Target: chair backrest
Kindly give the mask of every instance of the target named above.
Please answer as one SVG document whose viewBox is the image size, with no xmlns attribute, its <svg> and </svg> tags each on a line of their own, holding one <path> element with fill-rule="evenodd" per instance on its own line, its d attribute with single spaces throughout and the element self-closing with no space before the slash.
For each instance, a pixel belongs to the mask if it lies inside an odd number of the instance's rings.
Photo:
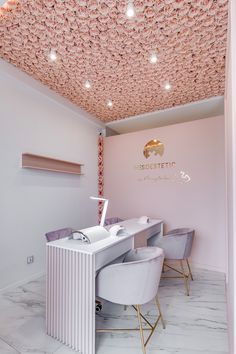
<svg viewBox="0 0 236 354">
<path fill-rule="evenodd" d="M 178 242 L 176 238 L 176 240 L 182 248 L 182 253 L 184 254 L 180 257 L 183 259 L 186 259 L 190 257 L 193 242 L 195 231 L 194 229 L 188 228 L 177 228 L 179 229 L 174 229 L 169 231 L 164 238 L 167 237 L 178 237 L 182 239 Z M 166 254 L 168 253 L 166 252 L 165 252 Z"/>
<path fill-rule="evenodd" d="M 97 276 L 97 295 L 109 301 L 120 304 L 127 305 L 134 305 L 146 303 L 150 301 L 156 296 L 158 289 L 162 268 L 164 258 L 164 254 L 162 249 L 155 247 L 145 247 L 132 250 L 126 255 L 123 263 L 113 264 L 102 269 Z"/>
<path fill-rule="evenodd" d="M 118 223 L 123 221 L 124 220 L 118 217 L 112 217 L 110 218 L 106 218 L 105 221 L 104 225 L 106 226 Z"/>
<path fill-rule="evenodd" d="M 73 231 L 73 229 L 71 228 L 65 228 L 61 229 L 49 232 L 45 234 L 45 236 L 47 240 L 47 242 L 55 241 L 55 240 L 63 238 L 70 236 Z"/>
<path fill-rule="evenodd" d="M 166 235 L 173 234 L 190 234 L 194 233 L 194 229 L 190 228 L 177 228 L 175 229 L 169 230 L 166 234 Z"/>
</svg>

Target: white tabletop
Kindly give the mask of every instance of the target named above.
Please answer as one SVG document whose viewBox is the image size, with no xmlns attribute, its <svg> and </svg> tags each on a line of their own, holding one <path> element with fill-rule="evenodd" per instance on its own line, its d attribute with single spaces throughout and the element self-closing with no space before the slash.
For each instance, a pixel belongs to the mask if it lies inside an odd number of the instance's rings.
<svg viewBox="0 0 236 354">
<path fill-rule="evenodd" d="M 158 219 L 150 219 L 148 223 L 144 224 L 138 223 L 139 218 L 134 218 L 123 221 L 117 224 L 125 227 L 124 231 L 120 232 L 118 236 L 110 236 L 104 239 L 90 244 L 86 243 L 82 243 L 79 241 L 65 238 L 47 243 L 47 246 L 60 248 L 77 251 L 82 253 L 95 254 L 113 245 L 117 244 L 121 242 L 125 239 L 132 237 L 139 233 L 159 224 L 163 222 L 162 220 Z M 109 229 L 112 225 L 106 228 Z"/>
</svg>

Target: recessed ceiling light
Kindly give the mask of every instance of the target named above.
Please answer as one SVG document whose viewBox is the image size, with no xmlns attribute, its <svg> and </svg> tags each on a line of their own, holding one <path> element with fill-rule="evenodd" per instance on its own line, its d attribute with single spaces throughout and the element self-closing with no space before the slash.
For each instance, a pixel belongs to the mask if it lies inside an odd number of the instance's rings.
<svg viewBox="0 0 236 354">
<path fill-rule="evenodd" d="M 57 55 L 55 50 L 53 49 L 52 48 L 49 54 L 49 59 L 53 62 L 57 60 Z"/>
<path fill-rule="evenodd" d="M 129 1 L 127 5 L 126 12 L 126 14 L 127 18 L 131 19 L 132 18 L 135 16 L 135 9 L 133 3 L 133 1 Z"/>
<path fill-rule="evenodd" d="M 110 100 L 107 101 L 107 105 L 110 109 L 113 105 L 113 102 Z"/>
<path fill-rule="evenodd" d="M 168 91 L 171 89 L 171 84 L 168 82 L 166 82 L 164 86 L 164 88 L 167 92 Z"/>
<path fill-rule="evenodd" d="M 158 59 L 157 55 L 154 51 L 150 56 L 150 63 L 154 64 L 157 63 Z"/>
<path fill-rule="evenodd" d="M 91 82 L 88 80 L 86 80 L 84 84 L 84 86 L 88 91 L 91 87 Z"/>
</svg>

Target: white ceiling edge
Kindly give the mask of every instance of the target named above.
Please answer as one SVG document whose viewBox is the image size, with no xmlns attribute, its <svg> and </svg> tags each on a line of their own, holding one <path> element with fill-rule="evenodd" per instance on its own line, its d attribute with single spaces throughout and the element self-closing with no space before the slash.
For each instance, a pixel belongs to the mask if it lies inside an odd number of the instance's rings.
<svg viewBox="0 0 236 354">
<path fill-rule="evenodd" d="M 0 0 L 0 7 L 4 5 L 6 2 L 6 0 Z"/>
<path fill-rule="evenodd" d="M 56 103 L 61 105 L 74 113 L 81 119 L 91 123 L 97 126 L 102 129 L 105 129 L 105 124 L 95 117 L 79 107 L 67 99 L 53 91 L 43 84 L 22 71 L 13 65 L 1 59 L 0 60 L 0 78 L 2 75 L 6 76 L 11 77 L 15 79 L 22 85 L 22 84 L 26 87 L 32 89 L 45 96 Z"/>
<path fill-rule="evenodd" d="M 208 99 L 203 100 L 158 111 L 147 113 L 140 115 L 135 116 L 120 120 L 110 122 L 106 124 L 106 126 L 119 134 L 123 134 L 132 132 L 160 127 L 168 125 L 180 123 L 222 115 L 224 114 L 224 96 L 216 96 Z"/>
</svg>

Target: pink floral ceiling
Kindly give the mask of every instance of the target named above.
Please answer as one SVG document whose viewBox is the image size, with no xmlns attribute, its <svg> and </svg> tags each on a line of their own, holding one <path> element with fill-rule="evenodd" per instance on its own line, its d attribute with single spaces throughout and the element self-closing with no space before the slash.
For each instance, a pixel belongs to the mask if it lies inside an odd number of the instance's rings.
<svg viewBox="0 0 236 354">
<path fill-rule="evenodd" d="M 224 95 L 226 41 L 227 31 L 227 0 L 133 0 L 137 16 L 129 20 L 125 14 L 127 1 L 121 0 L 8 0 L 4 8 L 0 8 L 0 56 L 97 117 L 106 122 L 199 100 L 218 95 Z M 150 63 L 150 56 L 153 52 L 157 54 L 159 60 L 154 64 Z M 54 62 L 49 59 L 49 53 L 53 48 L 58 59 Z M 163 87 L 168 81 L 172 88 L 168 91 Z M 92 84 L 90 89 L 85 88 L 86 79 Z M 112 107 L 107 106 L 108 99 L 112 101 Z"/>
</svg>

